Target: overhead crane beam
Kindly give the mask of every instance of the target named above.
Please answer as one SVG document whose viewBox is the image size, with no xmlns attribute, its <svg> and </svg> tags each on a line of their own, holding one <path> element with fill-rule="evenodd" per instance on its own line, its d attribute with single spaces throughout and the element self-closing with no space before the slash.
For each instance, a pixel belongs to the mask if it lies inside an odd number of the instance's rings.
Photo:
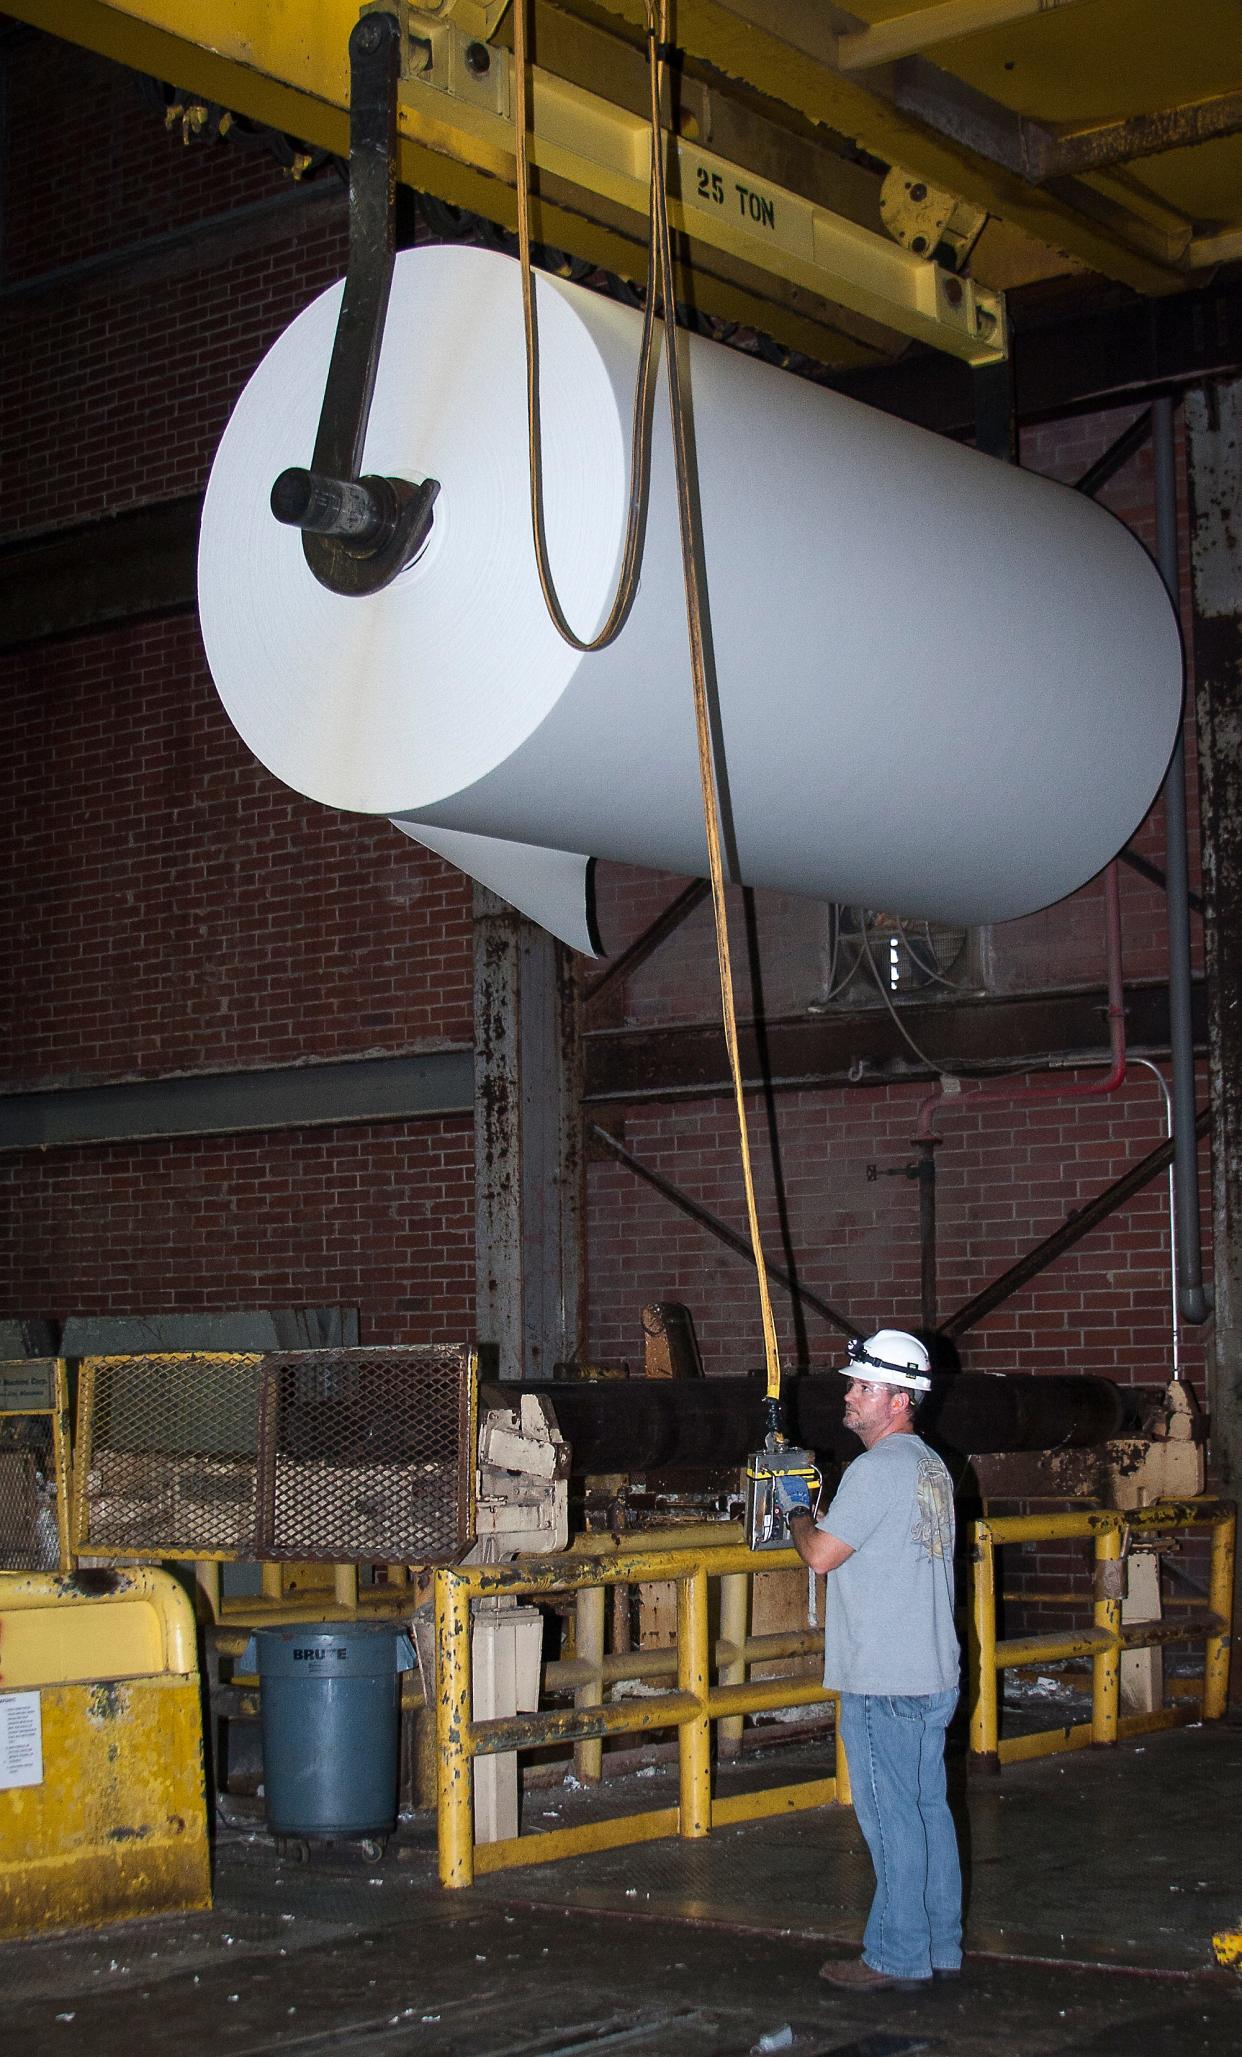
<svg viewBox="0 0 1242 2057">
<path fill-rule="evenodd" d="M 1106 176 L 1060 182 L 1055 193 L 1033 182 L 1026 167 L 1022 118 L 919 55 L 908 55 L 861 72 L 839 68 L 839 38 L 830 8 L 791 5 L 789 0 L 679 0 L 676 34 L 685 57 L 845 137 L 885 162 L 916 170 L 921 179 L 987 210 L 1051 249 L 1063 250 L 1090 268 L 1150 296 L 1184 287 L 1189 269 L 1200 261 L 1192 223 L 1157 197 Z M 642 20 L 642 0 L 598 0 L 598 4 L 636 29 Z M 941 10 L 928 8 L 903 19 L 928 22 Z M 981 10 L 976 21 L 953 32 L 964 34 L 988 25 Z"/>
<path fill-rule="evenodd" d="M 893 355 L 901 336 L 916 339 L 974 363 L 992 362 L 1006 350 L 1001 297 L 940 268 L 808 190 L 796 190 L 751 168 L 773 149 L 772 122 L 734 108 L 726 125 L 733 157 L 705 148 L 688 133 L 676 137 L 671 175 L 674 220 L 685 232 L 688 279 L 679 281 L 697 308 L 774 335 L 780 342 L 847 369 Z M 358 11 L 354 0 L 323 0 L 315 10 L 259 7 L 253 0 L 202 0 L 189 28 L 184 0 L 17 0 L 16 10 L 41 27 L 336 154 L 347 153 L 348 35 Z M 538 239 L 629 277 L 642 272 L 647 202 L 646 139 L 637 53 L 623 41 L 553 9 L 540 19 L 540 49 L 569 59 L 569 72 L 535 68 L 533 159 L 542 177 L 533 224 Z M 470 31 L 414 8 L 402 8 L 408 43 L 400 106 L 399 174 L 403 182 L 510 227 L 515 221 L 511 63 L 508 51 L 471 42 Z M 827 180 L 849 187 L 851 168 L 837 161 Z M 803 140 L 802 159 L 834 159 Z M 603 83 L 605 91 L 589 91 L 572 72 Z"/>
<path fill-rule="evenodd" d="M 819 0 L 678 0 L 675 164 L 685 230 L 678 293 L 702 312 L 754 329 L 843 372 L 873 367 L 913 336 L 975 362 L 1000 353 L 997 299 L 976 282 L 957 277 L 947 301 L 932 265 L 880 233 L 879 172 L 842 144 L 1005 224 L 1047 276 L 1067 257 L 1149 296 L 1174 292 L 1211 266 L 1242 255 L 1242 228 L 1230 206 L 1178 205 L 1128 167 L 1225 143 L 1242 130 L 1242 95 L 1226 64 L 1192 63 L 1163 105 L 1137 99 L 1097 120 L 1011 104 L 972 57 L 999 24 L 1010 25 L 1024 51 L 1079 54 L 1089 77 L 1095 20 L 1108 27 L 1109 9 L 1094 0 L 943 0 L 869 26 Z M 14 0 L 9 11 L 47 30 L 342 157 L 348 148 L 346 43 L 359 0 L 263 6 L 256 0 Z M 536 0 L 536 238 L 626 278 L 641 277 L 644 259 L 643 0 Z M 459 59 L 472 38 L 507 37 L 504 0 L 447 0 L 437 9 L 390 0 L 432 52 L 432 67 L 403 81 L 399 175 L 405 184 L 511 229 L 516 218 L 508 53 L 493 39 L 475 75 Z"/>
<path fill-rule="evenodd" d="M 837 35 L 836 62 L 842 71 L 866 70 L 923 51 L 940 43 L 1033 16 L 1058 6 L 1081 5 L 1084 0 L 943 0 L 941 5 L 920 8 L 861 29 Z"/>
</svg>

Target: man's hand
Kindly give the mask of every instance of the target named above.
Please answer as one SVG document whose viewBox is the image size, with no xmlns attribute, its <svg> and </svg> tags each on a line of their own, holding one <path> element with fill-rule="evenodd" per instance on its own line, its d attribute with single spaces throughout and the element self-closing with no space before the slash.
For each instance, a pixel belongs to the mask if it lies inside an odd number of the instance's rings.
<svg viewBox="0 0 1242 2057">
<path fill-rule="evenodd" d="M 808 1479 L 799 1475 L 790 1473 L 775 1473 L 774 1478 L 773 1493 L 776 1504 L 787 1521 L 792 1513 L 799 1509 L 810 1515 L 811 1510 Z"/>
</svg>

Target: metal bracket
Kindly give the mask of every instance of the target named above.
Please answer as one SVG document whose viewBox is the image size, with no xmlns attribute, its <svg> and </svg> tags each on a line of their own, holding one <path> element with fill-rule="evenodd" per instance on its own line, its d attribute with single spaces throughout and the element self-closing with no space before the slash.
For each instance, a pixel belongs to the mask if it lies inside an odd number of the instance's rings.
<svg viewBox="0 0 1242 2057">
<path fill-rule="evenodd" d="M 1093 1599 L 1098 1602 L 1125 1599 L 1128 1581 L 1127 1569 L 1124 1557 L 1114 1560 L 1104 1560 L 1097 1563 L 1093 1577 Z"/>
<path fill-rule="evenodd" d="M 403 0 L 403 7 L 408 5 L 412 14 L 426 16 L 439 21 L 452 22 L 466 37 L 488 41 L 495 32 L 508 8 L 509 0 Z"/>
<path fill-rule="evenodd" d="M 278 521 L 302 529 L 305 560 L 318 582 L 336 593 L 355 596 L 381 591 L 420 552 L 429 537 L 439 483 L 429 478 L 416 485 L 401 478 L 359 475 L 384 328 L 395 255 L 397 100 L 402 35 L 397 19 L 385 9 L 364 14 L 351 33 L 349 252 L 345 284 L 310 471 L 294 467 L 281 473 L 271 491 L 271 510 Z"/>
<path fill-rule="evenodd" d="M 883 180 L 880 197 L 881 216 L 889 235 L 918 256 L 928 257 L 954 272 L 962 270 L 988 218 L 986 210 L 932 186 L 916 174 L 894 165 Z"/>
<path fill-rule="evenodd" d="M 401 79 L 404 86 L 413 80 L 468 106 L 476 107 L 507 122 L 512 119 L 511 89 L 513 68 L 507 52 L 490 48 L 486 35 L 471 24 L 471 17 L 448 19 L 449 13 L 458 14 L 450 0 L 440 8 L 418 6 L 410 0 L 398 0 L 398 19 L 401 26 Z"/>
</svg>

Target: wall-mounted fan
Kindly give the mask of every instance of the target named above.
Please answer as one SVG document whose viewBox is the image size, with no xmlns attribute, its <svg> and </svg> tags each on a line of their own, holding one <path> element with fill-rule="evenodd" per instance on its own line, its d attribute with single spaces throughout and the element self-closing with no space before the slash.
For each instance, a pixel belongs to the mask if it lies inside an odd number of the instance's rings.
<svg viewBox="0 0 1242 2057">
<path fill-rule="evenodd" d="M 918 993 L 930 998 L 939 987 L 963 988 L 969 984 L 969 928 L 919 919 L 904 921 L 883 911 L 849 906 L 830 908 L 823 991 L 810 1005 L 813 1012 L 835 1005 L 863 1005 Z"/>
</svg>

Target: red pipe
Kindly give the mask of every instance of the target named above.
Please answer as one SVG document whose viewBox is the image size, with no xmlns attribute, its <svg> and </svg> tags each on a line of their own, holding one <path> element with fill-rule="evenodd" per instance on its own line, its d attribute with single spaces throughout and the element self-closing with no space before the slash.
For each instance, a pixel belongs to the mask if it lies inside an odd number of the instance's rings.
<svg viewBox="0 0 1242 2057">
<path fill-rule="evenodd" d="M 1039 1086 L 1010 1091 L 1000 1087 L 946 1091 L 943 1080 L 920 1104 L 915 1136 L 917 1142 L 940 1141 L 932 1126 L 932 1109 L 952 1103 L 959 1106 L 1003 1103 L 1013 1105 L 1098 1096 L 1115 1092 L 1125 1080 L 1127 1067 L 1122 963 L 1119 877 L 1117 860 L 1111 861 L 1104 875 L 1108 990 L 1108 1013 L 1111 1067 L 1105 1078 L 1076 1084 Z"/>
</svg>

